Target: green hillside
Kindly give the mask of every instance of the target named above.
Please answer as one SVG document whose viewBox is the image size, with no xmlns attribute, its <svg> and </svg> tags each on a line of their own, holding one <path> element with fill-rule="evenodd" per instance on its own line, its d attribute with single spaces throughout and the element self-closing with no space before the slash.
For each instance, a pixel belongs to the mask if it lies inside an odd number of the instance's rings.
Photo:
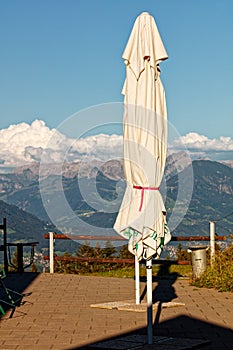
<svg viewBox="0 0 233 350">
<path fill-rule="evenodd" d="M 48 231 L 53 231 L 57 232 L 56 228 L 52 225 L 40 220 L 35 216 L 31 214 L 26 212 L 14 205 L 10 205 L 1 200 L 0 201 L 0 222 L 2 223 L 5 217 L 7 221 L 7 239 L 8 243 L 22 242 L 40 242 L 37 246 L 37 251 L 41 251 L 42 248 L 48 248 L 49 241 L 44 239 L 44 234 L 50 232 Z M 56 241 L 56 251 L 65 251 L 74 252 L 78 249 L 79 244 L 73 241 L 64 241 Z M 0 244 L 3 244 L 3 235 L 0 230 Z M 3 257 L 0 253 L 0 261 L 2 261 Z M 24 249 L 27 250 L 27 248 Z"/>
</svg>

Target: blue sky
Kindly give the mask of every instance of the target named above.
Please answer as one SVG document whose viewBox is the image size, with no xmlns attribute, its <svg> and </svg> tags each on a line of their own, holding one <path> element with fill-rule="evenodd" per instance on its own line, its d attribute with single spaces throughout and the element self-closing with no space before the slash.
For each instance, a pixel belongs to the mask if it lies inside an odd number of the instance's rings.
<svg viewBox="0 0 233 350">
<path fill-rule="evenodd" d="M 136 17 L 143 11 L 149 11 L 155 18 L 170 59 L 161 64 L 162 78 L 167 96 L 168 118 L 182 136 L 190 132 L 196 132 L 211 138 L 226 136 L 233 136 L 233 0 L 165 0 L 161 1 L 137 0 L 35 0 L 8 1 L 0 0 L 0 43 L 1 47 L 0 64 L 0 129 L 25 121 L 29 123 L 36 119 L 44 120 L 49 127 L 56 127 L 71 115 L 85 108 L 98 104 L 123 101 L 121 90 L 125 76 L 125 67 L 121 57 Z M 108 121 L 118 121 L 110 116 Z M 98 115 L 97 120 L 93 121 L 94 125 L 98 124 Z"/>
</svg>

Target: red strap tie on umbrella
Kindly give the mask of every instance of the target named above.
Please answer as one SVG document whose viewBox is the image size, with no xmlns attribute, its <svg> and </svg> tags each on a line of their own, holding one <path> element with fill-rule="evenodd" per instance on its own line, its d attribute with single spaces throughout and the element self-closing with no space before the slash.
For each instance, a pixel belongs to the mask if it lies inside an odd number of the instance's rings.
<svg viewBox="0 0 233 350">
<path fill-rule="evenodd" d="M 136 189 L 140 189 L 142 191 L 141 194 L 141 200 L 139 210 L 140 212 L 142 209 L 142 208 L 144 197 L 144 191 L 147 190 L 159 190 L 159 187 L 151 187 L 135 186 L 134 184 L 133 188 Z"/>
</svg>

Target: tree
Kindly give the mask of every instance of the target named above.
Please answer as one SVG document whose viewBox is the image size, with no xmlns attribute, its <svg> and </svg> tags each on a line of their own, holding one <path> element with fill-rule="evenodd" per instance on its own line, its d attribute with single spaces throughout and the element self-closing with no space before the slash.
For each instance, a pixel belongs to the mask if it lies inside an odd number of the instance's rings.
<svg viewBox="0 0 233 350">
<path fill-rule="evenodd" d="M 99 242 L 97 242 L 95 247 L 94 250 L 94 254 L 96 258 L 102 258 L 103 256 L 103 250 L 100 246 Z"/>
<path fill-rule="evenodd" d="M 105 248 L 103 248 L 103 256 L 104 258 L 108 258 L 113 257 L 113 256 L 116 252 L 116 250 L 111 241 L 107 241 L 105 245 Z"/>
<path fill-rule="evenodd" d="M 186 261 L 184 260 L 190 261 L 191 259 L 190 253 L 186 250 L 188 249 L 183 249 L 182 245 L 183 244 L 179 243 L 177 249 L 176 256 L 177 254 L 177 259 L 182 261 Z"/>
<path fill-rule="evenodd" d="M 85 241 L 83 245 L 80 245 L 78 249 L 77 248 L 77 253 L 76 253 L 78 257 L 95 257 L 95 249 L 92 247 L 91 247 L 89 242 Z"/>
<path fill-rule="evenodd" d="M 13 256 L 12 260 L 10 256 L 10 263 L 12 263 L 12 265 L 10 265 L 9 271 L 16 272 L 18 269 L 18 253 L 17 249 L 16 249 L 13 255 Z"/>
<path fill-rule="evenodd" d="M 30 272 L 37 272 L 37 268 L 35 263 L 33 262 L 31 266 Z"/>
<path fill-rule="evenodd" d="M 119 258 L 126 259 L 133 259 L 134 255 L 133 254 L 129 252 L 128 247 L 128 246 L 126 243 L 124 246 L 123 244 L 119 252 Z"/>
</svg>

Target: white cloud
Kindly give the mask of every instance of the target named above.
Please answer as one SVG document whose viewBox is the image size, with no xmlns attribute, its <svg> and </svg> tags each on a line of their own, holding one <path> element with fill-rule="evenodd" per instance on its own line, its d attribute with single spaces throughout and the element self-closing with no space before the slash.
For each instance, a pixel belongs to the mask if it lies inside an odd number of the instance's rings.
<svg viewBox="0 0 233 350">
<path fill-rule="evenodd" d="M 122 154 L 123 148 L 123 140 L 122 136 L 115 135 L 97 134 L 99 135 L 90 136 L 86 138 L 75 140 L 72 144 L 71 153 L 73 153 L 73 157 L 82 158 L 94 158 L 98 160 L 106 160 L 111 159 L 122 158 L 123 152 Z"/>
<path fill-rule="evenodd" d="M 20 123 L 16 125 L 12 125 L 5 129 L 0 130 L 0 165 L 6 167 L 13 167 L 33 162 L 38 162 L 42 161 L 47 163 L 86 160 L 95 160 L 106 161 L 112 159 L 122 158 L 123 154 L 123 136 L 100 134 L 80 139 L 72 139 L 67 137 L 55 129 L 50 129 L 42 120 L 35 120 L 32 124 Z M 233 140 L 229 137 L 221 137 L 218 139 L 210 139 L 206 136 L 195 133 L 189 133 L 176 139 L 169 146 L 170 153 L 182 150 L 188 149 L 192 157 L 216 159 L 233 159 Z"/>
<path fill-rule="evenodd" d="M 55 129 L 50 129 L 46 126 L 44 121 L 39 120 L 35 120 L 31 125 L 26 123 L 22 123 L 14 125 L 10 125 L 7 129 L 0 130 L 0 158 L 5 166 L 15 166 L 34 161 L 34 158 L 40 158 L 40 153 L 45 149 L 48 142 L 51 138 L 54 140 L 52 144 L 54 150 L 60 150 L 60 144 L 66 140 L 65 136 L 61 134 Z"/>
<path fill-rule="evenodd" d="M 191 132 L 174 140 L 171 146 L 171 150 L 175 151 L 178 150 L 184 150 L 184 146 L 188 150 L 192 158 L 207 158 L 213 160 L 231 160 L 233 157 L 233 140 L 229 137 L 223 137 L 210 139 L 206 136 Z"/>
<path fill-rule="evenodd" d="M 223 136 L 218 139 L 208 139 L 206 136 L 197 134 L 198 133 L 188 133 L 187 135 L 183 136 L 182 136 L 174 141 L 173 146 L 173 147 L 177 148 L 182 147 L 185 145 L 188 149 L 192 150 L 207 151 L 233 151 L 233 140 L 229 137 L 223 137 Z"/>
<path fill-rule="evenodd" d="M 12 125 L 5 129 L 0 130 L 0 163 L 5 166 L 17 166 L 36 161 L 39 162 L 42 157 L 43 162 L 53 162 L 74 161 L 86 159 L 91 159 L 106 160 L 114 158 L 122 157 L 122 136 L 101 134 L 77 140 L 68 138 L 55 129 L 51 129 L 47 127 L 44 121 L 39 120 L 35 120 L 32 124 L 22 123 L 16 125 Z"/>
</svg>

